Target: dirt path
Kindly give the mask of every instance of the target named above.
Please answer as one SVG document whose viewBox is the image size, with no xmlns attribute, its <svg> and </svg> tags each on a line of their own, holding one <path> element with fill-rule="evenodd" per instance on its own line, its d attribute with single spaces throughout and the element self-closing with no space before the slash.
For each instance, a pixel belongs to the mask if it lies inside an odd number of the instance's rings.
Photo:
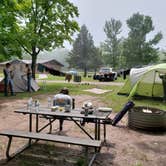
<svg viewBox="0 0 166 166">
<path fill-rule="evenodd" d="M 145 133 L 138 131 L 133 131 L 127 127 L 127 115 L 122 120 L 117 127 L 110 126 L 109 124 L 107 127 L 107 143 L 102 147 L 101 152 L 97 157 L 93 165 L 96 166 L 111 166 L 109 165 L 118 166 L 166 166 L 166 133 L 158 134 L 149 133 Z M 73 165 L 73 159 L 82 154 L 80 147 L 75 147 L 71 146 L 69 151 L 68 145 L 56 144 L 46 145 L 43 143 L 28 150 L 24 152 L 24 153 L 8 163 L 7 166 L 17 166 L 23 164 L 31 166 L 34 161 L 34 166 L 46 166 L 44 165 L 51 166 L 55 165 L 60 166 L 66 165 L 67 166 Z M 27 100 L 19 100 L 14 99 L 10 100 L 6 100 L 0 101 L 0 130 L 5 129 L 14 129 L 27 130 L 27 116 L 20 115 L 12 112 L 26 105 Z M 91 101 L 94 105 L 99 106 L 104 106 L 104 103 L 102 103 L 95 97 L 84 95 L 80 95 L 78 96 L 74 96 L 76 101 L 76 107 L 80 107 L 84 101 Z M 83 136 L 83 134 L 73 123 L 65 121 L 64 125 L 64 129 L 62 135 Z M 5 151 L 7 140 L 7 138 L 0 136 L 0 165 L 3 165 L 3 160 L 5 157 Z M 15 139 L 12 150 L 21 145 L 26 140 L 19 139 Z M 41 95 L 42 103 L 46 105 L 46 97 L 43 95 Z M 86 124 L 86 128 L 91 132 L 92 124 Z M 58 122 L 54 123 L 54 132 L 57 132 L 57 128 Z M 45 119 L 41 119 L 41 123 L 45 123 Z M 114 113 L 111 115 L 113 119 Z"/>
</svg>

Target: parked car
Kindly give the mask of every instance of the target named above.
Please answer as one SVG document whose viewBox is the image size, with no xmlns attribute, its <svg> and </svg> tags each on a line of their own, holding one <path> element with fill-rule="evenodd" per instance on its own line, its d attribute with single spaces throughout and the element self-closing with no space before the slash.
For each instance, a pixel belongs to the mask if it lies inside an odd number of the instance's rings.
<svg viewBox="0 0 166 166">
<path fill-rule="evenodd" d="M 99 73 L 95 74 L 93 78 L 93 79 L 101 81 L 113 81 L 117 79 L 117 72 L 115 72 L 111 69 L 113 68 L 106 67 L 102 67 L 101 69 L 100 67 Z"/>
</svg>

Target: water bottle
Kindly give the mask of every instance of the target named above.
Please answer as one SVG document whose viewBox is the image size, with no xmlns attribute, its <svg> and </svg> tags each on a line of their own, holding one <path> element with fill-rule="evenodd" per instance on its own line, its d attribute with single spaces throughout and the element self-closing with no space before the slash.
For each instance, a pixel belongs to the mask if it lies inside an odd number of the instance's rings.
<svg viewBox="0 0 166 166">
<path fill-rule="evenodd" d="M 27 110 L 31 111 L 33 102 L 32 96 L 28 101 L 27 106 Z"/>
<path fill-rule="evenodd" d="M 36 100 L 35 103 L 35 109 L 38 113 L 39 110 L 39 106 L 40 104 L 39 100 Z"/>
<path fill-rule="evenodd" d="M 51 108 L 52 104 L 52 102 L 51 97 L 48 97 L 48 108 Z"/>
</svg>

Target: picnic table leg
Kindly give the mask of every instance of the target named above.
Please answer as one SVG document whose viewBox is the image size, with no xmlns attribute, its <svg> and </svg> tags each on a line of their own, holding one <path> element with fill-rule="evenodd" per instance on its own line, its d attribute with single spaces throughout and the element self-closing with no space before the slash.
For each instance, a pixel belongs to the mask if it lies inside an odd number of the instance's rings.
<svg viewBox="0 0 166 166">
<path fill-rule="evenodd" d="M 29 114 L 29 132 L 32 132 L 32 114 Z M 31 143 L 31 139 L 29 139 L 29 146 Z"/>
<path fill-rule="evenodd" d="M 38 130 L 39 123 L 39 119 L 37 113 L 36 116 L 36 132 L 40 132 Z"/>
<path fill-rule="evenodd" d="M 32 132 L 32 114 L 29 114 L 29 131 Z"/>
<path fill-rule="evenodd" d="M 98 130 L 97 119 L 95 119 L 95 140 L 97 140 L 98 136 Z"/>
<path fill-rule="evenodd" d="M 30 147 L 31 144 L 28 143 L 24 145 L 15 152 L 14 153 L 10 155 L 9 151 L 10 153 L 11 142 L 12 144 L 12 139 L 13 137 L 12 136 L 8 136 L 8 138 L 9 138 L 7 147 L 6 152 L 7 161 L 11 160 L 12 159 L 17 155 L 24 151 L 25 150 Z"/>
<path fill-rule="evenodd" d="M 10 157 L 9 153 L 12 140 L 12 136 L 8 136 L 9 140 L 8 141 L 7 149 L 6 150 L 6 154 L 7 160 L 10 160 L 11 159 L 11 155 Z"/>
<path fill-rule="evenodd" d="M 81 130 L 93 140 L 95 139 L 83 128 L 80 124 L 79 125 L 77 121 L 72 118 L 70 118 Z M 95 135 L 96 135 L 96 134 L 95 133 Z"/>
<path fill-rule="evenodd" d="M 98 138 L 96 139 L 100 140 L 100 120 L 97 121 L 98 129 Z"/>
<path fill-rule="evenodd" d="M 50 125 L 49 132 L 51 135 L 52 131 L 52 123 L 50 118 L 49 120 L 49 125 L 50 123 L 49 127 Z"/>
<path fill-rule="evenodd" d="M 104 130 L 104 142 L 106 142 L 106 124 L 103 124 Z"/>
<path fill-rule="evenodd" d="M 51 124 L 57 119 L 51 119 L 53 120 L 49 119 L 49 123 L 48 123 L 39 129 L 38 128 L 38 132 L 40 132 L 46 128 L 46 127 L 51 126 L 53 125 Z M 51 131 L 48 132 L 51 133 Z M 51 128 L 52 131 L 52 126 Z M 50 129 L 49 128 L 49 130 L 50 130 Z"/>
</svg>

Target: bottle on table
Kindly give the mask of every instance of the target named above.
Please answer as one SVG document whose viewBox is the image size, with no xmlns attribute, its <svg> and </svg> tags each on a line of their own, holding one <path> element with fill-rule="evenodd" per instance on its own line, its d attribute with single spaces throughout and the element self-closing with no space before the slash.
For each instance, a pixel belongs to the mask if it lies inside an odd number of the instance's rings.
<svg viewBox="0 0 166 166">
<path fill-rule="evenodd" d="M 30 98 L 29 99 L 27 105 L 27 110 L 31 111 L 33 103 L 33 101 L 32 97 Z"/>
<path fill-rule="evenodd" d="M 52 104 L 52 102 L 51 97 L 48 97 L 48 108 L 51 108 Z"/>
<path fill-rule="evenodd" d="M 39 111 L 39 108 L 40 104 L 39 100 L 35 100 L 35 110 L 38 111 Z"/>
</svg>

